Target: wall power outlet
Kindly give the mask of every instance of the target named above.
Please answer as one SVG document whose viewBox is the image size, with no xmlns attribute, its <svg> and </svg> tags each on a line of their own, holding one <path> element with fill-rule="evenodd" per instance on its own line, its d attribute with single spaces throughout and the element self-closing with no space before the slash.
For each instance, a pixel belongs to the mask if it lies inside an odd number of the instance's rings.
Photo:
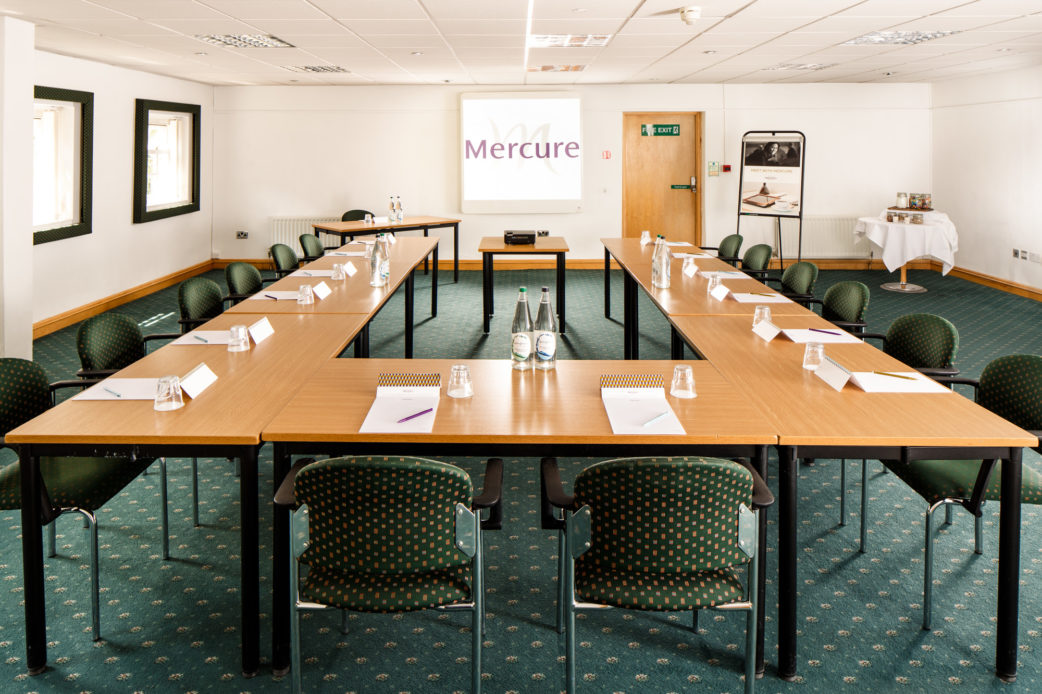
<svg viewBox="0 0 1042 694">
<path fill-rule="evenodd" d="M 242 240 L 243 239 L 248 239 L 248 232 L 246 231 L 240 230 L 236 232 L 236 239 Z"/>
</svg>

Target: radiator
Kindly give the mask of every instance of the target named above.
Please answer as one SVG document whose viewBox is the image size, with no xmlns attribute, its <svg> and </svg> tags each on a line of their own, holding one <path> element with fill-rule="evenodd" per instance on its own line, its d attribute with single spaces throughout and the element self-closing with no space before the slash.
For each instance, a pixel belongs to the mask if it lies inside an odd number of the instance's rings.
<svg viewBox="0 0 1042 694">
<path fill-rule="evenodd" d="M 313 234 L 315 229 L 311 226 L 315 223 L 340 221 L 340 217 L 272 217 L 270 227 L 270 244 L 282 243 L 294 249 L 298 256 L 304 256 L 303 251 L 299 243 L 299 236 L 303 234 Z"/>
<path fill-rule="evenodd" d="M 803 219 L 802 256 L 809 259 L 820 258 L 868 258 L 870 254 L 869 242 L 863 240 L 855 242 L 854 229 L 858 218 L 842 216 L 810 216 Z M 792 222 L 782 222 L 785 228 L 796 227 Z M 788 243 L 788 234 L 785 239 Z"/>
</svg>

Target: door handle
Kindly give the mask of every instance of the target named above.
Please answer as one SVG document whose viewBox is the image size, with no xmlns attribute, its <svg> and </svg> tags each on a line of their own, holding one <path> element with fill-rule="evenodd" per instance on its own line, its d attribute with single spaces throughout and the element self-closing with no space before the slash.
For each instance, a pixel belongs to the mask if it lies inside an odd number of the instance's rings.
<svg viewBox="0 0 1042 694">
<path fill-rule="evenodd" d="M 695 193 L 697 188 L 697 177 L 693 175 L 690 178 L 690 189 L 692 193 Z"/>
</svg>

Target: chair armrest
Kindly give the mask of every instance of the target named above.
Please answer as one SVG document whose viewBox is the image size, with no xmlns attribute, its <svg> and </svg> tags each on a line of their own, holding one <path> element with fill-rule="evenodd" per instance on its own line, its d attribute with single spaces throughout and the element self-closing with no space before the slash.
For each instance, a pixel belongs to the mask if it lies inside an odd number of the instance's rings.
<svg viewBox="0 0 1042 694">
<path fill-rule="evenodd" d="M 53 382 L 49 384 L 49 388 L 52 395 L 58 390 L 65 388 L 70 388 L 74 387 L 82 389 L 92 386 L 102 381 L 102 378 L 85 378 L 81 379 L 62 380 Z"/>
<path fill-rule="evenodd" d="M 763 282 L 767 275 L 768 270 L 752 270 L 742 269 L 742 272 Z"/>
<path fill-rule="evenodd" d="M 866 339 L 870 338 L 882 340 L 884 347 L 886 340 L 886 335 L 881 333 L 872 333 L 865 332 L 858 334 L 862 339 Z"/>
<path fill-rule="evenodd" d="M 829 321 L 835 326 L 843 328 L 859 337 L 862 337 L 864 333 L 862 331 L 867 328 L 867 324 L 863 322 L 841 321 Z"/>
<path fill-rule="evenodd" d="M 100 380 L 108 377 L 114 374 L 118 371 L 117 369 L 99 370 L 90 370 L 80 369 L 75 374 L 78 379 Z"/>
<path fill-rule="evenodd" d="M 209 321 L 211 319 L 179 319 L 178 322 L 183 328 L 185 333 Z"/>
<path fill-rule="evenodd" d="M 772 276 L 765 276 L 761 281 L 766 284 L 772 282 L 777 282 L 780 286 L 784 286 L 781 282 L 781 278 Z"/>
<path fill-rule="evenodd" d="M 142 340 L 146 343 L 151 340 L 166 339 L 176 339 L 181 337 L 182 333 L 167 333 L 163 334 L 157 334 L 145 335 Z"/>
<path fill-rule="evenodd" d="M 541 496 L 541 524 L 543 529 L 564 529 L 564 521 L 556 515 L 555 508 L 568 509 L 574 505 L 574 496 L 565 494 L 561 481 L 556 458 L 543 458 L 540 467 L 542 485 Z"/>
<path fill-rule="evenodd" d="M 303 263 L 304 262 L 311 262 L 317 260 L 323 256 L 314 256 L 306 255 L 301 259 Z"/>
<path fill-rule="evenodd" d="M 263 278 L 262 276 L 262 287 L 264 284 L 268 284 L 276 282 L 281 278 L 277 276 L 276 277 L 270 278 Z"/>
<path fill-rule="evenodd" d="M 490 509 L 489 517 L 481 522 L 482 530 L 502 529 L 502 496 L 503 462 L 501 458 L 492 458 L 487 461 L 484 479 L 484 486 L 481 495 L 472 500 L 472 509 Z"/>
<path fill-rule="evenodd" d="M 944 384 L 950 383 L 950 379 L 957 376 L 960 372 L 957 368 L 953 367 L 945 368 L 933 368 L 925 367 L 916 369 L 918 372 L 928 376 Z"/>
<path fill-rule="evenodd" d="M 758 472 L 752 465 L 752 463 L 744 459 L 738 459 L 737 462 L 751 472 L 753 480 L 753 496 L 752 500 L 753 506 L 757 509 L 764 509 L 774 504 L 774 498 L 766 483 Z"/>
<path fill-rule="evenodd" d="M 702 246 L 698 246 L 703 250 L 713 250 L 718 251 L 720 247 Z"/>
<path fill-rule="evenodd" d="M 296 509 L 297 505 L 295 501 L 294 490 L 295 479 L 300 470 L 315 461 L 311 458 L 305 458 L 294 463 L 275 493 L 274 499 L 274 503 L 277 507 L 287 509 Z"/>
</svg>

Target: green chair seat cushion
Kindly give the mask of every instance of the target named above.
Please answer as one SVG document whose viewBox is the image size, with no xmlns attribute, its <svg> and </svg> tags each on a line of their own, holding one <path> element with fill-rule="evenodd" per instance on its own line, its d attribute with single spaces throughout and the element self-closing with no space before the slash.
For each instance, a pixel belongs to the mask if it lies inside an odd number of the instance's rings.
<svg viewBox="0 0 1042 694">
<path fill-rule="evenodd" d="M 119 458 L 73 457 L 41 457 L 39 463 L 43 480 L 53 505 L 62 508 L 74 507 L 92 511 L 99 508 L 116 495 L 151 464 L 152 460 Z M 0 509 L 9 510 L 21 508 L 21 485 L 20 462 L 14 462 L 0 470 Z"/>
<path fill-rule="evenodd" d="M 626 571 L 582 570 L 581 557 L 576 566 L 576 594 L 581 600 L 623 608 L 656 611 L 671 611 L 711 607 L 743 599 L 744 593 L 741 572 L 733 568 L 685 573 L 659 573 Z"/>
<path fill-rule="evenodd" d="M 462 566 L 423 572 L 394 573 L 358 572 L 346 572 L 326 567 L 312 566 L 302 582 L 300 592 L 303 599 L 322 604 L 360 612 L 393 612 L 412 611 L 470 601 L 471 566 Z"/>
<path fill-rule="evenodd" d="M 895 460 L 889 460 L 882 463 L 931 505 L 942 499 L 966 499 L 971 498 L 981 461 L 921 460 L 904 464 Z M 1042 470 L 1037 463 L 1024 461 L 1022 465 L 1022 503 L 1042 504 Z M 1001 462 L 995 467 L 984 495 L 985 500 L 1000 501 Z"/>
</svg>

